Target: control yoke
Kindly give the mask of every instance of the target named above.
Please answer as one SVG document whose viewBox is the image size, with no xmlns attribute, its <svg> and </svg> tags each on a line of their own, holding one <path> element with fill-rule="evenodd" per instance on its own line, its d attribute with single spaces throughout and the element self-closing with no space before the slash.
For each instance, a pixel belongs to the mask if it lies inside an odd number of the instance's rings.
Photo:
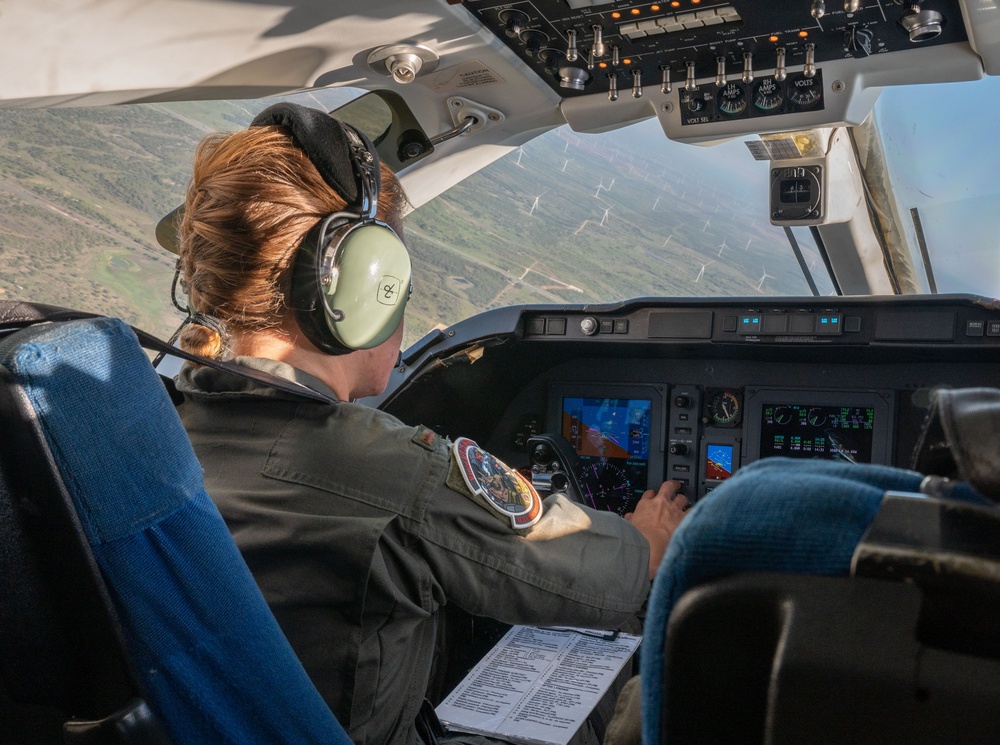
<svg viewBox="0 0 1000 745">
<path fill-rule="evenodd" d="M 578 478 L 578 456 L 566 439 L 561 434 L 543 433 L 529 437 L 527 446 L 532 478 L 532 484 L 542 498 L 555 493 L 564 493 L 571 501 L 582 503 L 582 491 Z"/>
</svg>

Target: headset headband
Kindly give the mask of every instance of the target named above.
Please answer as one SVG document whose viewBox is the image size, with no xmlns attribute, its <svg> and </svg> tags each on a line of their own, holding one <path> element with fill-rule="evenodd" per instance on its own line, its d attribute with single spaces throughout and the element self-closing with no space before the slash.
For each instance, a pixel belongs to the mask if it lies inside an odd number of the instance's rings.
<svg viewBox="0 0 1000 745">
<path fill-rule="evenodd" d="M 348 211 L 357 212 L 363 219 L 373 219 L 377 210 L 381 179 L 380 162 L 377 151 L 367 136 L 352 126 L 339 121 L 328 113 L 291 103 L 279 103 L 262 110 L 249 126 L 264 126 L 275 125 L 287 127 L 295 143 L 308 157 L 326 183 L 345 199 Z M 179 226 L 183 217 L 184 205 L 180 205 L 161 219 L 156 226 L 155 235 L 160 245 L 175 254 L 179 254 Z"/>
<path fill-rule="evenodd" d="M 286 127 L 297 145 L 302 149 L 326 183 L 347 201 L 349 209 L 356 209 L 365 219 L 373 218 L 377 207 L 380 179 L 380 166 L 376 149 L 364 134 L 324 112 L 296 104 L 284 102 L 273 105 L 260 112 L 251 123 L 250 127 L 275 125 Z"/>
</svg>

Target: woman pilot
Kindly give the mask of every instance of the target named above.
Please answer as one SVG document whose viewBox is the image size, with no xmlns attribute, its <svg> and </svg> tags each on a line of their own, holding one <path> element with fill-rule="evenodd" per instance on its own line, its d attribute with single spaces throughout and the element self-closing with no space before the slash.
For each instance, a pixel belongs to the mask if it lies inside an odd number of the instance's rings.
<svg viewBox="0 0 1000 745">
<path fill-rule="evenodd" d="M 318 690 L 357 744 L 418 743 L 415 722 L 429 684 L 441 607 L 450 602 L 470 613 L 513 623 L 618 628 L 642 608 L 652 576 L 687 503 L 673 481 L 645 494 L 628 520 L 550 496 L 543 504 L 526 480 L 466 438 L 454 442 L 353 401 L 382 392 L 399 355 L 409 283 L 409 259 L 401 239 L 405 197 L 398 181 L 363 135 L 322 112 L 283 102 L 267 109 L 244 131 L 209 136 L 198 147 L 180 226 L 181 277 L 193 316 L 179 338 L 183 349 L 208 357 L 231 360 L 265 382 L 203 366 L 186 365 L 176 382 L 185 399 L 179 411 L 205 472 L 205 481 L 276 618 Z M 500 496 L 479 478 L 484 460 L 524 493 Z M 328 399 L 304 398 L 266 383 L 268 375 L 306 387 Z M 580 741 L 597 741 L 603 733 L 589 729 Z"/>
</svg>

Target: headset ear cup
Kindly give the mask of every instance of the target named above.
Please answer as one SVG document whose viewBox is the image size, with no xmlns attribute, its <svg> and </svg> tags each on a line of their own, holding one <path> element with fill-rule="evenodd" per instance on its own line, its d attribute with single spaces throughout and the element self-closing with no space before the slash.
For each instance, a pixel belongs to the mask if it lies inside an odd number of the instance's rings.
<svg viewBox="0 0 1000 745">
<path fill-rule="evenodd" d="M 343 227 L 334 238 L 336 249 L 334 256 L 333 282 L 324 286 L 326 293 L 326 319 L 330 330 L 338 342 L 351 349 L 366 349 L 375 347 L 387 340 L 400 324 L 408 297 L 411 278 L 411 263 L 404 244 L 389 226 L 378 221 L 366 221 Z M 332 242 L 326 252 L 331 253 L 334 247 Z"/>
<path fill-rule="evenodd" d="M 327 218 L 316 232 L 310 234 L 299 251 L 293 276 L 293 301 L 300 327 L 313 344 L 330 354 L 340 354 L 359 349 L 368 349 L 383 343 L 394 333 L 402 320 L 411 282 L 411 264 L 405 245 L 391 227 L 377 220 L 333 222 Z"/>
<path fill-rule="evenodd" d="M 298 249 L 294 260 L 291 287 L 291 303 L 299 328 L 309 341 L 318 348 L 328 354 L 337 355 L 346 354 L 354 350 L 342 345 L 330 331 L 327 322 L 321 282 L 323 249 L 329 242 L 328 236 L 332 225 L 334 230 L 344 222 L 332 222 L 329 218 L 321 221 L 309 232 Z"/>
</svg>

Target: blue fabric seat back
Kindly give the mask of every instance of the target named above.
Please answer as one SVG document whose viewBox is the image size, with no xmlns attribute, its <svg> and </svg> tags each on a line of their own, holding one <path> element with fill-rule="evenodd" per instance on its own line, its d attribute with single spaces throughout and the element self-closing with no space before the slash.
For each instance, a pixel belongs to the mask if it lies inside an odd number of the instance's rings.
<svg viewBox="0 0 1000 745">
<path fill-rule="evenodd" d="M 318 743 L 347 745 L 351 742 L 310 681 L 266 605 L 219 514 L 204 490 L 200 466 L 164 387 L 129 327 L 113 318 L 34 326 L 0 341 L 0 364 L 7 368 L 27 398 L 72 500 L 125 632 L 129 654 L 151 707 L 160 715 L 177 745 L 216 742 L 249 743 Z"/>
<path fill-rule="evenodd" d="M 671 612 L 685 591 L 714 579 L 745 572 L 775 572 L 806 575 L 848 576 L 855 548 L 876 515 L 886 491 L 918 492 L 922 476 L 915 472 L 876 466 L 863 466 L 838 462 L 773 458 L 758 461 L 738 471 L 732 478 L 697 503 L 672 537 L 651 590 L 641 652 L 643 745 L 657 745 L 663 741 L 664 640 Z"/>
</svg>

